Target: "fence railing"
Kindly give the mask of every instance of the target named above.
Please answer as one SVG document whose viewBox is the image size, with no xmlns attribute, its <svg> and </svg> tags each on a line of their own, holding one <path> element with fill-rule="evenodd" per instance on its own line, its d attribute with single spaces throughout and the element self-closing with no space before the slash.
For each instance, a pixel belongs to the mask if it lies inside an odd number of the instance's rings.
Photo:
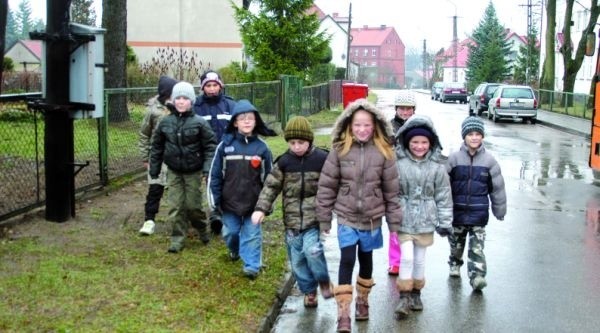
<svg viewBox="0 0 600 333">
<path fill-rule="evenodd" d="M 565 114 L 586 119 L 591 119 L 593 114 L 593 96 L 586 94 L 563 92 L 538 89 L 538 99 L 540 102 L 539 108 L 545 110 L 553 112 Z"/>
<path fill-rule="evenodd" d="M 76 192 L 81 192 L 91 188 L 105 186 L 111 181 L 127 175 L 143 171 L 140 154 L 137 146 L 139 126 L 146 110 L 145 105 L 148 99 L 156 95 L 156 87 L 139 88 L 105 89 L 104 93 L 105 117 L 96 119 L 74 119 L 74 162 L 85 162 L 90 164 L 77 173 L 75 179 Z M 0 187 L 0 221 L 42 205 L 45 201 L 44 134 L 44 118 L 42 112 L 27 108 L 27 101 L 42 98 L 40 93 L 5 95 L 0 96 Z M 225 92 L 236 100 L 249 99 L 259 110 L 263 118 L 274 128 L 282 128 L 289 117 L 296 114 L 308 115 L 334 107 L 342 103 L 341 82 L 337 81 L 302 88 L 300 80 L 282 78 L 278 81 L 259 82 L 225 85 Z"/>
</svg>

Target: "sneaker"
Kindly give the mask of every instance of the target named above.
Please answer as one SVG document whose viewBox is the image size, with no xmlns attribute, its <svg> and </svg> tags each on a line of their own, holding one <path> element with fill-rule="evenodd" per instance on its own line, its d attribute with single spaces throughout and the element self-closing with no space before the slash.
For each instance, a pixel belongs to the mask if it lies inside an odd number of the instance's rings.
<svg viewBox="0 0 600 333">
<path fill-rule="evenodd" d="M 460 266 L 456 265 L 451 265 L 449 271 L 449 276 L 452 277 L 460 277 Z"/>
<path fill-rule="evenodd" d="M 232 251 L 231 252 L 230 250 L 229 255 L 230 260 L 234 262 L 240 259 L 240 258 L 239 254 Z"/>
<path fill-rule="evenodd" d="M 487 283 L 484 277 L 480 276 L 475 276 L 471 281 L 471 285 L 474 291 L 480 291 L 485 287 L 487 286 Z"/>
<path fill-rule="evenodd" d="M 325 282 L 319 282 L 319 286 L 321 291 L 321 294 L 324 299 L 328 299 L 333 297 L 333 284 L 329 281 Z"/>
<path fill-rule="evenodd" d="M 169 247 L 168 250 L 169 253 L 179 253 L 183 248 L 184 247 L 182 243 L 178 242 L 172 242 Z"/>
<path fill-rule="evenodd" d="M 140 234 L 143 235 L 151 235 L 154 233 L 155 229 L 155 224 L 153 220 L 148 220 L 146 221 L 145 221 L 142 227 L 139 231 Z"/>
<path fill-rule="evenodd" d="M 255 280 L 258 276 L 259 273 L 254 271 L 252 271 L 244 270 L 244 276 L 251 280 Z"/>
<path fill-rule="evenodd" d="M 388 269 L 388 275 L 393 276 L 398 276 L 399 274 L 399 266 L 390 266 Z"/>
<path fill-rule="evenodd" d="M 304 307 L 309 308 L 314 308 L 318 306 L 318 301 L 316 291 L 313 292 L 305 294 L 304 299 Z"/>
</svg>

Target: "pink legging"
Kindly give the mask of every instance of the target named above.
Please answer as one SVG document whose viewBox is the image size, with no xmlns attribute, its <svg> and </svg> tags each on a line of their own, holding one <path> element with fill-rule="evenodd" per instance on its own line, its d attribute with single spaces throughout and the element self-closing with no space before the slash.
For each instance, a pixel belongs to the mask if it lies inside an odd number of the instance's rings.
<svg viewBox="0 0 600 333">
<path fill-rule="evenodd" d="M 398 240 L 398 236 L 396 232 L 390 232 L 389 237 L 389 247 L 388 254 L 389 262 L 389 266 L 400 266 L 401 254 L 401 250 L 400 245 Z"/>
</svg>

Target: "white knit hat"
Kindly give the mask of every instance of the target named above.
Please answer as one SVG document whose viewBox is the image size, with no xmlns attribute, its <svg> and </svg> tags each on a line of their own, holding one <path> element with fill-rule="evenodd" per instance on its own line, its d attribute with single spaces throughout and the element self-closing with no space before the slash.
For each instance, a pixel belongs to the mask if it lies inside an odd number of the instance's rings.
<svg viewBox="0 0 600 333">
<path fill-rule="evenodd" d="M 171 98 L 173 101 L 177 98 L 180 97 L 184 97 L 192 101 L 194 101 L 196 97 L 196 95 L 193 87 L 190 83 L 186 82 L 178 82 L 173 88 Z"/>
</svg>

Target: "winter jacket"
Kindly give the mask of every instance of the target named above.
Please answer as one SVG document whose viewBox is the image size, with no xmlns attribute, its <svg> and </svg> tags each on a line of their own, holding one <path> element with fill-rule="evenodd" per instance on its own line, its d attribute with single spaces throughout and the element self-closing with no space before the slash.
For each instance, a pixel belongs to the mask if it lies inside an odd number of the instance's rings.
<svg viewBox="0 0 600 333">
<path fill-rule="evenodd" d="M 385 216 L 389 230 L 394 232 L 399 229 L 402 218 L 402 214 L 398 198 L 399 188 L 398 175 L 395 159 L 387 159 L 379 152 L 372 139 L 364 143 L 354 140 L 350 151 L 342 157 L 334 144 L 340 141 L 345 130 L 350 124 L 352 116 L 359 109 L 372 113 L 375 117 L 376 126 L 380 128 L 388 140 L 392 137 L 391 126 L 382 112 L 374 107 L 363 99 L 359 99 L 348 106 L 337 119 L 332 132 L 334 145 L 328 156 L 321 173 L 317 195 L 317 214 L 322 230 L 330 230 L 333 211 L 337 214 L 338 222 L 360 230 L 371 230 L 381 226 L 381 218 Z"/>
<path fill-rule="evenodd" d="M 240 100 L 234 107 L 231 117 L 232 121 L 228 125 L 221 142 L 218 146 L 210 170 L 208 200 L 211 208 L 232 212 L 239 216 L 249 216 L 253 211 L 267 175 L 271 172 L 273 159 L 272 154 L 267 145 L 258 135 L 277 135 L 267 127 L 254 106 L 245 100 Z M 254 112 L 256 121 L 252 136 L 243 136 L 234 125 L 234 120 L 237 115 L 249 112 Z"/>
<path fill-rule="evenodd" d="M 218 142 L 222 141 L 222 135 L 226 132 L 227 126 L 231 118 L 231 114 L 235 105 L 235 101 L 230 97 L 221 93 L 217 96 L 211 97 L 205 95 L 201 95 L 197 97 L 193 106 L 193 109 L 196 114 L 207 120 L 215 133 Z"/>
<path fill-rule="evenodd" d="M 428 128 L 434 135 L 430 149 L 424 159 L 420 160 L 414 159 L 407 148 L 400 145 L 396 146 L 397 164 L 400 182 L 400 202 L 403 214 L 403 220 L 399 232 L 411 234 L 418 234 L 434 232 L 436 227 L 450 228 L 452 221 L 452 199 L 449 178 L 445 168 L 445 159 L 441 153 L 440 141 L 430 118 L 419 115 L 414 115 L 400 128 L 396 135 L 399 142 L 403 142 L 404 133 L 413 128 L 418 127 Z"/>
<path fill-rule="evenodd" d="M 320 173 L 327 156 L 327 151 L 313 146 L 304 156 L 298 156 L 289 150 L 276 159 L 273 169 L 267 178 L 256 205 L 255 210 L 263 212 L 268 215 L 272 212 L 272 207 L 278 195 L 282 193 L 283 209 L 284 215 L 283 220 L 286 228 L 300 231 L 319 226 L 315 209 L 315 203 Z"/>
<path fill-rule="evenodd" d="M 146 105 L 147 110 L 142 121 L 139 133 L 138 145 L 143 162 L 147 162 L 149 160 L 151 145 L 151 140 L 152 134 L 158 123 L 162 117 L 168 115 L 170 112 L 167 107 L 158 101 L 158 95 L 149 99 Z"/>
<path fill-rule="evenodd" d="M 395 135 L 397 134 L 399 129 L 403 126 L 406 121 L 396 115 L 390 120 L 391 126 L 392 124 L 393 134 Z"/>
<path fill-rule="evenodd" d="M 487 153 L 483 144 L 479 147 L 473 157 L 469 154 L 467 146 L 463 143 L 459 151 L 453 153 L 449 156 L 446 168 L 450 178 L 453 200 L 453 225 L 486 226 L 489 219 L 489 210 L 490 200 L 493 215 L 499 220 L 503 220 L 506 213 L 506 195 L 504 181 L 499 164 L 491 154 Z"/>
<path fill-rule="evenodd" d="M 149 173 L 152 178 L 158 177 L 162 163 L 164 162 L 170 170 L 182 173 L 189 173 L 202 170 L 202 172 L 208 174 L 210 167 L 210 163 L 213 157 L 216 145 L 216 141 L 214 133 L 207 122 L 202 118 L 196 115 L 190 110 L 184 113 L 180 113 L 175 110 L 173 105 L 168 105 L 171 109 L 171 114 L 161 119 L 152 137 L 152 145 L 150 159 L 150 166 Z"/>
</svg>

